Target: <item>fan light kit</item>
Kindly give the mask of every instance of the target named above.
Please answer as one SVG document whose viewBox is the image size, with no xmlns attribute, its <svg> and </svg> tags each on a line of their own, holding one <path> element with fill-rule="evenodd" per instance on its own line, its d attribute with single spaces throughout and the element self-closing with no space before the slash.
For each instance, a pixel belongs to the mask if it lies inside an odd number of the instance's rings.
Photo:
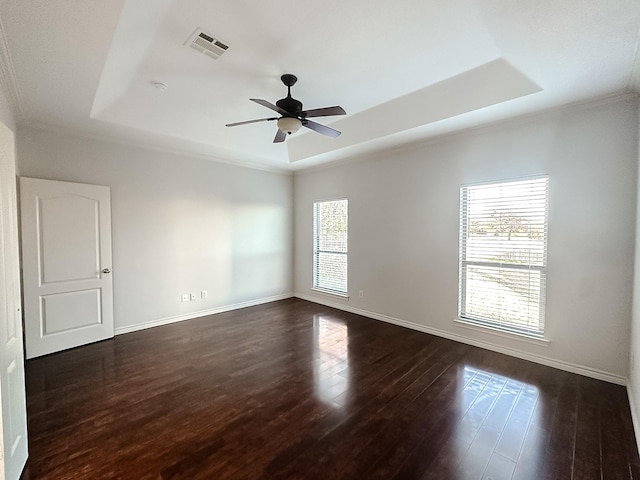
<svg viewBox="0 0 640 480">
<path fill-rule="evenodd" d="M 297 118 L 291 117 L 281 117 L 277 122 L 278 128 L 285 133 L 290 134 L 297 132 L 301 128 L 302 124 L 301 120 Z"/>
<path fill-rule="evenodd" d="M 275 105 L 265 100 L 259 99 L 249 99 L 252 101 L 270 109 L 280 114 L 280 117 L 274 117 L 231 123 L 225 126 L 230 127 L 260 122 L 277 120 L 278 130 L 273 141 L 275 143 L 283 142 L 286 138 L 287 134 L 291 135 L 299 130 L 303 126 L 326 136 L 334 138 L 338 137 L 341 133 L 339 131 L 307 119 L 310 117 L 315 117 L 341 115 L 346 115 L 345 110 L 339 106 L 327 107 L 309 110 L 302 110 L 303 104 L 299 101 L 291 96 L 291 88 L 297 81 L 297 76 L 290 74 L 285 74 L 281 76 L 281 80 L 288 89 L 288 93 L 286 97 L 277 101 Z"/>
</svg>

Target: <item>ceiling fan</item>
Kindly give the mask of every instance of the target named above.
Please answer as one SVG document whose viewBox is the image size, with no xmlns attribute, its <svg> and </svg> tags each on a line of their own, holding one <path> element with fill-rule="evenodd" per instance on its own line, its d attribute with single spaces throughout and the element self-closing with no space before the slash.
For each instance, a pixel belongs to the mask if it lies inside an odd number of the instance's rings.
<svg viewBox="0 0 640 480">
<path fill-rule="evenodd" d="M 291 96 L 291 88 L 297 81 L 297 76 L 290 74 L 285 74 L 281 76 L 282 83 L 288 88 L 288 93 L 286 97 L 277 101 L 275 105 L 265 100 L 259 99 L 249 99 L 280 114 L 280 117 L 272 117 L 226 124 L 227 127 L 230 127 L 266 121 L 270 121 L 277 120 L 278 130 L 274 139 L 273 143 L 278 143 L 282 142 L 286 139 L 286 135 L 294 133 L 303 126 L 324 135 L 335 138 L 339 136 L 342 132 L 307 119 L 310 117 L 316 117 L 340 115 L 345 115 L 346 113 L 342 107 L 336 106 L 307 110 L 302 110 L 303 105 L 299 100 L 295 99 Z"/>
</svg>

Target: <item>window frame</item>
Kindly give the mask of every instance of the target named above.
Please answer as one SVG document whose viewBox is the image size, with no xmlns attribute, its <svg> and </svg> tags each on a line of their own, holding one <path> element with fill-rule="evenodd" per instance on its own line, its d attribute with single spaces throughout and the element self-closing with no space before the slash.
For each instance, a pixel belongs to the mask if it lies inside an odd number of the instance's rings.
<svg viewBox="0 0 640 480">
<path fill-rule="evenodd" d="M 459 276 L 458 287 L 458 302 L 457 321 L 466 326 L 475 327 L 498 334 L 516 335 L 530 340 L 548 342 L 545 335 L 547 263 L 549 216 L 550 190 L 550 182 L 549 175 L 538 175 L 529 177 L 514 178 L 488 182 L 463 184 L 460 188 L 459 240 L 458 271 Z M 531 182 L 545 180 L 545 192 L 543 212 L 544 216 L 542 244 L 542 258 L 540 266 L 531 262 L 524 264 L 520 263 L 479 261 L 466 260 L 469 234 L 469 202 L 468 197 L 469 189 L 476 187 L 486 188 L 492 186 L 498 187 L 521 182 Z M 538 272 L 540 279 L 537 291 L 538 299 L 538 305 L 537 328 L 518 326 L 517 323 L 494 318 L 486 318 L 466 312 L 463 304 L 466 300 L 468 280 L 465 275 L 467 265 L 480 267 L 499 268 L 504 270 L 519 271 L 525 270 Z M 532 296 L 530 287 L 528 299 Z M 522 208 L 522 203 L 517 206 Z M 501 203 L 505 199 L 500 198 Z M 506 200 L 508 202 L 517 200 Z"/>
<path fill-rule="evenodd" d="M 312 290 L 322 293 L 349 298 L 348 287 L 348 264 L 349 242 L 349 202 L 347 197 L 340 197 L 313 201 L 313 217 L 312 221 L 313 225 L 312 230 L 313 243 L 312 264 Z M 347 238 L 346 247 L 346 251 L 342 252 L 326 250 L 320 250 L 318 247 L 319 240 L 318 229 L 318 208 L 320 204 L 335 202 L 340 202 L 342 201 L 346 202 Z M 321 253 L 344 255 L 347 260 L 347 266 L 345 274 L 345 291 L 323 287 L 316 282 L 319 277 L 318 270 Z"/>
</svg>

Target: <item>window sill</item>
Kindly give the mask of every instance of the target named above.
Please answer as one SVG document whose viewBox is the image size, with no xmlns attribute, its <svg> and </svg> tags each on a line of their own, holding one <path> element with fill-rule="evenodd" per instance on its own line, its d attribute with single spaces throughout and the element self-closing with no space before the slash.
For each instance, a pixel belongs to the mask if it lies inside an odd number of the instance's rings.
<svg viewBox="0 0 640 480">
<path fill-rule="evenodd" d="M 326 295 L 339 297 L 342 298 L 349 299 L 350 297 L 348 293 L 344 293 L 328 290 L 321 289 L 312 287 L 312 291 Z"/>
<path fill-rule="evenodd" d="M 497 336 L 505 338 L 512 339 L 536 345 L 547 347 L 552 343 L 547 338 L 530 336 L 514 332 L 505 331 L 494 327 L 483 325 L 479 325 L 460 318 L 455 318 L 454 323 L 461 327 L 480 332 L 488 333 Z"/>
</svg>

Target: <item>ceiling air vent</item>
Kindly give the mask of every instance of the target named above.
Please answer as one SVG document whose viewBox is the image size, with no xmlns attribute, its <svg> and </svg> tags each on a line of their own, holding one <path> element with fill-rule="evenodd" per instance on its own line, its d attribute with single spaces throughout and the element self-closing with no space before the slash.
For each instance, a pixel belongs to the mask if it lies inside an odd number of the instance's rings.
<svg viewBox="0 0 640 480">
<path fill-rule="evenodd" d="M 204 32 L 199 27 L 189 38 L 185 44 L 198 51 L 214 59 L 218 59 L 229 47 L 223 42 Z"/>
</svg>

